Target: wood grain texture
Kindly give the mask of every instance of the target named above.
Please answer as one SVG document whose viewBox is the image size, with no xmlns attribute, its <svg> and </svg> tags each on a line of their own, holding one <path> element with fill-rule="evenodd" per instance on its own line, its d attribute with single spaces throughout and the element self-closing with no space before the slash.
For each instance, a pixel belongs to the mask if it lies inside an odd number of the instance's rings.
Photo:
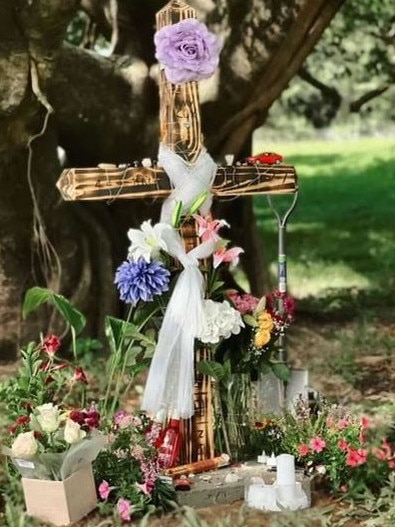
<svg viewBox="0 0 395 527">
<path fill-rule="evenodd" d="M 137 167 L 123 168 L 95 168 L 75 168 L 64 170 L 59 179 L 57 186 L 65 200 L 106 200 L 111 201 L 117 199 L 165 199 L 172 191 L 169 179 L 161 167 L 153 168 Z M 218 166 L 216 177 L 211 190 L 214 196 L 218 198 L 235 197 L 245 195 L 295 193 L 298 189 L 298 181 L 295 169 L 292 165 L 260 165 L 258 166 Z"/>
<path fill-rule="evenodd" d="M 202 148 L 202 138 L 198 88 L 197 82 L 189 82 L 179 85 L 173 84 L 167 80 L 164 70 L 161 71 L 159 88 L 160 94 L 160 141 L 167 145 L 188 162 L 193 163 L 197 158 Z M 182 1 L 173 0 L 157 13 L 156 19 L 158 30 L 164 27 L 188 18 L 196 18 L 195 10 Z"/>
</svg>

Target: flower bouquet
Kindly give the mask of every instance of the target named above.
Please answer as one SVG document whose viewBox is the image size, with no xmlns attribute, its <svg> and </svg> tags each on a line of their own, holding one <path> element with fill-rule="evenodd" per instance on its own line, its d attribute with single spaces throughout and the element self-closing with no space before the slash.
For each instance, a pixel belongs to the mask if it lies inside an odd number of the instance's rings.
<svg viewBox="0 0 395 527">
<path fill-rule="evenodd" d="M 151 509 L 157 508 L 166 509 L 170 503 L 175 501 L 174 486 L 161 478 L 163 464 L 159 454 L 158 446 L 160 442 L 162 430 L 161 424 L 150 419 L 143 413 L 135 413 L 119 410 L 115 414 L 108 427 L 108 446 L 98 456 L 95 462 L 95 477 L 100 498 L 99 509 L 104 513 L 114 513 L 124 521 L 131 521 Z"/>
<path fill-rule="evenodd" d="M 87 410 L 63 411 L 51 402 L 33 408 L 29 408 L 28 412 L 18 417 L 11 429 L 14 430 L 10 447 L 3 447 L 3 453 L 11 458 L 13 464 L 21 475 L 27 513 L 45 521 L 50 521 L 56 525 L 64 525 L 76 521 L 96 507 L 96 493 L 91 465 L 101 449 L 105 446 L 106 437 L 97 430 L 99 423 L 99 414 L 94 406 Z"/>
<path fill-rule="evenodd" d="M 325 484 L 333 492 L 348 492 L 354 496 L 367 488 L 373 492 L 377 492 L 388 478 L 390 473 L 395 467 L 395 451 L 379 430 L 380 437 L 377 439 L 378 431 L 369 426 L 369 421 L 365 416 L 355 417 L 345 406 L 329 404 L 326 400 L 319 400 L 313 409 L 306 400 L 300 399 L 293 413 L 287 413 L 281 418 L 277 418 L 277 427 L 279 431 L 279 440 L 278 444 L 280 451 L 289 453 L 294 455 L 299 465 L 303 467 L 315 480 Z M 266 434 L 264 426 L 261 431 L 262 436 Z"/>
<path fill-rule="evenodd" d="M 96 507 L 97 500 L 92 470 L 92 463 L 106 443 L 106 437 L 99 431 L 100 415 L 94 402 L 87 409 L 76 408 L 76 401 L 85 399 L 86 386 L 88 381 L 84 371 L 64 359 L 60 359 L 57 352 L 61 346 L 61 340 L 54 335 L 49 335 L 37 344 L 33 342 L 21 350 L 22 360 L 18 375 L 3 383 L 0 388 L 0 399 L 6 404 L 9 420 L 9 435 L 1 452 L 7 456 L 16 472 L 21 475 L 26 506 L 28 514 L 57 525 L 64 525 L 76 521 Z"/>
</svg>

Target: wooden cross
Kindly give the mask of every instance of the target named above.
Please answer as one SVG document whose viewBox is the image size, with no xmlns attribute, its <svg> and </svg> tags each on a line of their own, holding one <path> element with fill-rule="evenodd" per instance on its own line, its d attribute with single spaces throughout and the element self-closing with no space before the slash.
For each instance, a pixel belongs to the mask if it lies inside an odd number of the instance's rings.
<svg viewBox="0 0 395 527">
<path fill-rule="evenodd" d="M 57 184 L 64 200 L 99 200 L 165 198 L 170 194 L 171 188 L 168 177 L 162 168 L 158 167 L 100 165 L 94 168 L 71 168 L 63 171 Z M 198 91 L 197 82 L 190 82 L 180 85 L 175 85 L 167 81 L 163 69 L 160 75 L 160 140 L 192 165 L 203 148 Z M 212 189 L 214 196 L 221 197 L 262 194 L 272 194 L 293 193 L 297 191 L 297 179 L 294 167 L 289 165 L 262 165 L 250 166 L 224 165 L 218 167 L 216 176 Z M 212 402 L 212 388 L 210 379 L 196 372 L 195 399 L 195 415 L 184 423 L 183 430 L 184 444 L 181 462 L 190 462 L 203 459 L 211 459 L 214 455 L 214 448 Z M 158 29 L 188 18 L 196 18 L 195 10 L 180 0 L 172 0 L 155 15 Z M 188 223 L 182 232 L 187 251 L 199 243 L 195 224 Z M 196 362 L 210 358 L 209 348 L 204 347 L 196 351 Z"/>
</svg>

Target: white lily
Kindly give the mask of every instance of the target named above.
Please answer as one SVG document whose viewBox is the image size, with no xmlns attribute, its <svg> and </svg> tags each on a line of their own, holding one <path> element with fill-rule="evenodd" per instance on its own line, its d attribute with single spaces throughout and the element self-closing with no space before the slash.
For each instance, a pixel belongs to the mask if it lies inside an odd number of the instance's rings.
<svg viewBox="0 0 395 527">
<path fill-rule="evenodd" d="M 141 258 L 145 259 L 147 262 L 158 257 L 161 250 L 167 252 L 167 245 L 162 236 L 164 231 L 172 228 L 169 225 L 164 223 L 158 223 L 152 226 L 151 224 L 151 220 L 147 220 L 142 223 L 140 229 L 129 229 L 128 236 L 131 242 L 128 253 L 128 257 L 134 260 Z"/>
</svg>

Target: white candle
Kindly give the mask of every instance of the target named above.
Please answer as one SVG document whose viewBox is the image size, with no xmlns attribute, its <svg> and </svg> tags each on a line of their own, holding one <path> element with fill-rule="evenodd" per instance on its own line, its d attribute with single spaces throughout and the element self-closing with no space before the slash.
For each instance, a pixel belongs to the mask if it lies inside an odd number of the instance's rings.
<svg viewBox="0 0 395 527">
<path fill-rule="evenodd" d="M 270 467 L 275 467 L 276 465 L 276 458 L 273 452 L 270 457 L 266 458 L 266 462 L 269 468 Z"/>
<path fill-rule="evenodd" d="M 295 471 L 295 459 L 293 455 L 287 454 L 282 454 L 277 457 L 277 485 L 295 485 L 296 480 Z"/>
<path fill-rule="evenodd" d="M 277 500 L 277 490 L 275 486 L 273 485 L 265 485 L 264 490 L 264 510 L 271 511 L 279 511 L 281 510 L 278 505 Z"/>
<path fill-rule="evenodd" d="M 259 509 L 263 509 L 264 507 L 265 488 L 263 483 L 253 483 L 248 487 L 247 498 L 247 505 L 251 507 Z"/>
</svg>

